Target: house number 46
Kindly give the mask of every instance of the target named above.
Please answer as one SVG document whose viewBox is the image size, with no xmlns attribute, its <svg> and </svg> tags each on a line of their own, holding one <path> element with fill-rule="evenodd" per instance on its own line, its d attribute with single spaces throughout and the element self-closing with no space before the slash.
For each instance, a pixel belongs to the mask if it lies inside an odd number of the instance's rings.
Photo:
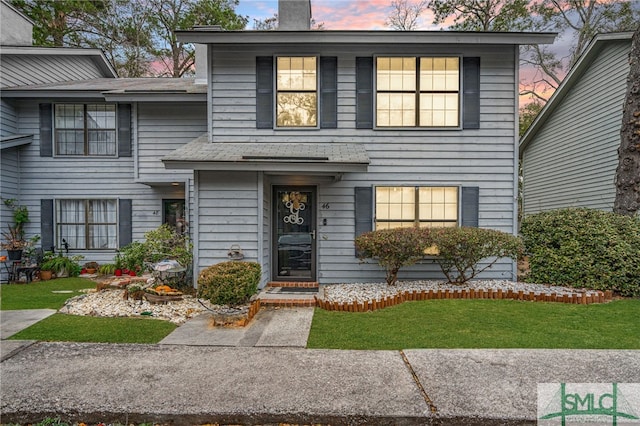
<svg viewBox="0 0 640 426">
<path fill-rule="evenodd" d="M 321 206 L 321 208 L 326 210 L 329 209 L 330 209 L 330 204 L 328 203 L 323 203 Z"/>
</svg>

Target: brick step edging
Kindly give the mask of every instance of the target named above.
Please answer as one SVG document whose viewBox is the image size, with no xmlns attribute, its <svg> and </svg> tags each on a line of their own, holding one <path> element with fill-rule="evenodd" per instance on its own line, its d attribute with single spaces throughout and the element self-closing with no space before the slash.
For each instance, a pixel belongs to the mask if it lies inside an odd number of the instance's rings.
<svg viewBox="0 0 640 426">
<path fill-rule="evenodd" d="M 381 300 L 374 300 L 366 302 L 358 302 L 342 303 L 325 301 L 314 296 L 316 306 L 322 309 L 333 311 L 364 312 L 371 311 L 397 305 L 409 301 L 445 299 L 491 299 L 502 300 L 506 299 L 539 302 L 554 302 L 574 304 L 583 304 L 602 303 L 612 300 L 612 291 L 595 291 L 588 295 L 584 293 L 576 293 L 559 295 L 555 293 L 551 294 L 519 291 L 515 292 L 511 290 L 505 291 L 501 289 L 479 290 L 465 289 L 463 290 L 447 290 L 409 291 L 390 297 L 386 297 Z"/>
</svg>

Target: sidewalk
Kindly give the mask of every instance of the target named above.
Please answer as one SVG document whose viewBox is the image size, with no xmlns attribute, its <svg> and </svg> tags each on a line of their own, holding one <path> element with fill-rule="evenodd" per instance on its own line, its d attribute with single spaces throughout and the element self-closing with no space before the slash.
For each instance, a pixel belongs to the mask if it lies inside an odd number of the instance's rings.
<svg viewBox="0 0 640 426">
<path fill-rule="evenodd" d="M 0 409 L 2 423 L 34 423 L 54 415 L 74 422 L 135 424 L 146 422 L 181 425 L 214 424 L 272 424 L 277 423 L 351 425 L 372 424 L 396 425 L 459 424 L 478 425 L 531 424 L 536 422 L 538 383 L 635 383 L 632 394 L 625 392 L 626 402 L 640 414 L 640 351 L 596 350 L 439 350 L 369 351 L 304 349 L 313 312 L 310 308 L 261 310 L 249 327 L 241 329 L 209 328 L 205 316 L 198 317 L 178 328 L 158 345 L 60 343 L 2 341 Z M 5 356 L 5 348 L 9 345 L 22 345 Z M 7 318 L 2 317 L 3 338 Z"/>
</svg>

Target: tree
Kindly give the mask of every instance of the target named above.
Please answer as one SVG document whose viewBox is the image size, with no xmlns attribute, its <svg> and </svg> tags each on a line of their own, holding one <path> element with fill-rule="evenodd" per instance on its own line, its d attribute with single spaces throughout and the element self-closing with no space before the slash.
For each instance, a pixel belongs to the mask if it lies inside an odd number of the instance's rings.
<svg viewBox="0 0 640 426">
<path fill-rule="evenodd" d="M 155 12 L 151 17 L 155 46 L 152 53 L 163 62 L 164 70 L 160 73 L 166 76 L 181 77 L 192 70 L 195 59 L 195 50 L 192 45 L 178 41 L 175 30 L 182 29 L 188 29 L 200 25 L 219 25 L 226 30 L 233 30 L 244 29 L 249 18 L 235 14 L 235 8 L 240 0 L 148 0 L 148 4 Z"/>
<path fill-rule="evenodd" d="M 629 55 L 629 62 L 630 68 L 627 80 L 627 88 L 623 112 L 621 131 L 621 142 L 618 152 L 619 161 L 615 176 L 616 194 L 614 205 L 614 212 L 624 215 L 633 216 L 637 214 L 640 209 L 640 25 L 632 37 L 631 51 Z"/>
<path fill-rule="evenodd" d="M 533 122 L 543 107 L 542 103 L 538 101 L 533 101 L 522 107 L 519 111 L 519 136 L 522 137 L 529 127 Z"/>
<path fill-rule="evenodd" d="M 392 0 L 391 4 L 392 10 L 386 19 L 385 24 L 395 30 L 408 31 L 417 29 L 419 17 L 428 8 L 429 0 L 417 0 L 413 2 L 409 0 Z"/>
<path fill-rule="evenodd" d="M 531 5 L 531 20 L 529 29 L 533 31 L 549 31 L 563 33 L 569 32 L 574 40 L 567 58 L 559 58 L 545 46 L 529 46 L 523 49 L 522 62 L 536 67 L 536 75 L 521 94 L 528 94 L 546 103 L 547 98 L 540 93 L 546 92 L 552 92 L 558 87 L 567 71 L 575 64 L 592 38 L 598 33 L 621 31 L 633 31 L 640 18 L 640 9 L 637 2 L 627 1 L 587 0 L 539 0 Z"/>
<path fill-rule="evenodd" d="M 465 31 L 519 31 L 527 27 L 530 16 L 528 8 L 529 0 L 432 0 L 428 7 L 434 12 L 434 24 L 441 24 L 448 18 L 453 17 L 453 24 L 447 29 Z"/>
<path fill-rule="evenodd" d="M 19 9 L 34 22 L 33 34 L 34 44 L 39 46 L 56 47 L 69 46 L 78 47 L 83 46 L 84 34 L 93 30 L 88 22 L 92 16 L 109 7 L 109 2 L 101 0 L 69 0 L 61 1 L 39 0 L 12 0 L 11 4 Z"/>
</svg>

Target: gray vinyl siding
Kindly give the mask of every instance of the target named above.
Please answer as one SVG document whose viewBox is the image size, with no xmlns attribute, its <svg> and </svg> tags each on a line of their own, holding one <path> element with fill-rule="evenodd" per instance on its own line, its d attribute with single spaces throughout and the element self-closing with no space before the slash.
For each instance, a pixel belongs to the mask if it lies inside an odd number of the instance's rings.
<svg viewBox="0 0 640 426">
<path fill-rule="evenodd" d="M 183 182 L 193 176 L 193 171 L 166 170 L 160 159 L 183 145 L 207 132 L 206 115 L 206 103 L 159 104 L 153 103 L 139 103 L 137 107 L 138 171 L 137 179 L 142 182 L 152 181 L 161 181 L 168 182 L 173 180 Z"/>
<path fill-rule="evenodd" d="M 79 80 L 104 77 L 103 73 L 91 58 L 82 56 L 62 55 L 2 55 L 2 72 L 0 76 L 0 88 L 10 87 Z"/>
<path fill-rule="evenodd" d="M 527 147 L 523 155 L 524 189 L 524 214 L 567 207 L 584 207 L 612 211 L 615 195 L 614 177 L 618 162 L 617 149 L 620 143 L 620 130 L 628 69 L 629 40 L 608 43 L 588 69 L 553 112 Z"/>
<path fill-rule="evenodd" d="M 322 51 L 312 50 L 309 54 L 338 57 L 338 129 L 277 130 L 256 128 L 256 92 L 255 57 L 286 53 L 286 48 L 271 52 L 234 45 L 233 52 L 213 45 L 213 62 L 211 112 L 213 142 L 252 142 L 359 143 L 365 145 L 371 162 L 367 173 L 346 173 L 338 183 L 310 178 L 303 183 L 318 186 L 318 279 L 321 283 L 379 281 L 385 277 L 377 265 L 360 263 L 354 255 L 354 187 L 375 185 L 476 186 L 480 188 L 479 222 L 482 227 L 514 233 L 514 159 L 516 152 L 515 55 L 505 53 L 505 48 L 456 46 L 452 51 L 440 46 L 418 50 L 406 50 L 405 54 L 457 54 L 481 57 L 481 128 L 476 130 L 378 130 L 356 129 L 355 56 L 404 53 L 397 47 L 385 51 L 374 49 L 356 52 L 349 48 L 327 47 Z M 199 220 L 207 219 L 208 228 L 200 228 L 199 238 L 214 250 L 226 250 L 237 234 L 252 249 L 255 220 L 248 223 L 235 223 L 235 217 L 204 215 L 200 213 Z M 208 203 L 212 203 L 216 195 L 229 197 L 213 174 L 200 173 L 200 194 L 205 191 Z M 408 269 L 400 278 L 443 278 L 442 273 L 429 260 L 423 265 Z M 513 268 L 511 261 L 500 261 L 485 277 L 512 279 Z M 242 199 L 229 201 L 229 207 L 254 208 L 242 192 Z M 202 265 L 223 257 L 207 255 Z M 227 231 L 231 219 L 235 224 L 235 233 Z M 224 177 L 246 175 L 225 173 Z M 220 226 L 228 235 L 219 235 Z M 306 54 L 296 49 L 295 55 Z M 240 201 L 244 202 L 243 206 L 234 206 Z M 274 179 L 265 174 L 266 181 Z M 326 203 L 330 208 L 319 208 Z M 321 225 L 326 217 L 327 226 Z"/>
<path fill-rule="evenodd" d="M 32 101 L 21 101 L 17 103 L 18 119 L 17 131 L 21 134 L 34 134 L 33 142 L 21 148 L 21 169 L 19 175 L 19 189 L 20 201 L 29 208 L 30 220 L 26 228 L 27 236 L 41 233 L 40 226 L 40 199 L 132 199 L 132 240 L 143 240 L 145 232 L 156 228 L 162 223 L 162 199 L 179 199 L 185 197 L 184 190 L 169 186 L 150 186 L 135 182 L 134 157 L 112 158 L 86 158 L 40 157 L 39 144 L 39 100 Z M 85 261 L 112 262 L 116 251 L 78 251 L 73 253 L 84 255 Z M 173 144 L 173 134 L 157 135 L 157 143 L 161 145 L 168 139 Z M 187 184 L 189 188 L 193 188 L 191 179 Z M 5 171 L 3 166 L 3 185 Z M 174 114 L 180 116 L 179 110 Z"/>
<path fill-rule="evenodd" d="M 17 122 L 16 110 L 13 102 L 5 99 L 0 99 L 0 137 L 4 137 L 16 134 L 17 133 L 16 120 Z"/>
<path fill-rule="evenodd" d="M 2 181 L 0 185 L 0 196 L 2 200 L 15 199 L 20 201 L 18 188 L 19 184 L 20 148 L 3 149 L 0 155 L 0 169 L 2 172 Z M 0 231 L 5 232 L 8 226 L 13 222 L 11 210 L 4 205 L 4 203 L 0 203 Z M 4 268 L 0 268 L 0 281 L 4 282 L 6 279 L 6 272 Z"/>
</svg>

